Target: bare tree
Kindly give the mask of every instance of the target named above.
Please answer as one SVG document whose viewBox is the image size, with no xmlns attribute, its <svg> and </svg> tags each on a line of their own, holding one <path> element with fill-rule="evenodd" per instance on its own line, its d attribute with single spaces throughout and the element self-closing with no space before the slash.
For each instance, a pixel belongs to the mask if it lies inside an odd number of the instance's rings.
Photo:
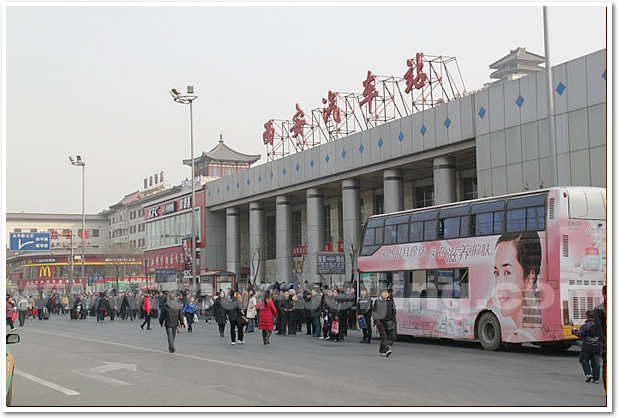
<svg viewBox="0 0 618 418">
<path fill-rule="evenodd" d="M 115 244 L 105 249 L 104 254 L 107 263 L 104 268 L 104 272 L 105 276 L 116 277 L 116 289 L 118 289 L 119 283 L 119 278 L 128 275 L 139 275 L 141 272 L 141 266 L 143 263 L 143 251 L 136 247 L 129 245 L 119 244 Z M 137 264 L 127 264 L 132 261 L 139 261 L 139 270 Z"/>
<path fill-rule="evenodd" d="M 252 274 L 253 284 L 250 277 L 249 281 L 249 285 L 255 284 L 261 268 L 262 268 L 262 251 L 263 251 L 262 247 L 258 245 L 258 246 L 254 247 L 253 253 L 251 254 L 250 261 L 252 269 Z"/>
</svg>

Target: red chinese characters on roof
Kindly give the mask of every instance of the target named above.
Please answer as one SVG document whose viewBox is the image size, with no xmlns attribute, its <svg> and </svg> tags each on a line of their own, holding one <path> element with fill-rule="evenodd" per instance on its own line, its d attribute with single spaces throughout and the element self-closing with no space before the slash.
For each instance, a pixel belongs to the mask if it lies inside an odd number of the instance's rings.
<svg viewBox="0 0 618 418">
<path fill-rule="evenodd" d="M 427 75 L 422 72 L 423 66 L 424 65 L 423 61 L 424 53 L 416 53 L 416 58 L 415 62 L 409 59 L 407 61 L 408 71 L 405 73 L 404 78 L 406 81 L 406 86 L 405 93 L 407 94 L 411 91 L 413 87 L 420 90 L 424 86 L 427 79 Z M 416 70 L 416 75 L 414 75 L 414 70 Z"/>
<path fill-rule="evenodd" d="M 265 145 L 273 145 L 274 143 L 275 130 L 273 126 L 274 120 L 272 119 L 267 122 L 264 125 L 265 130 L 263 134 L 263 141 Z"/>
<path fill-rule="evenodd" d="M 379 94 L 375 87 L 375 82 L 376 76 L 371 74 L 371 71 L 368 71 L 366 80 L 363 83 L 364 89 L 362 95 L 365 98 L 359 103 L 361 107 L 362 106 L 368 103 L 369 113 L 373 113 L 373 107 L 374 99 L 379 96 Z"/>
<path fill-rule="evenodd" d="M 304 118 L 305 114 L 298 104 L 296 104 L 296 108 L 297 112 L 295 114 L 292 119 L 295 125 L 291 128 L 293 138 L 297 139 L 299 134 L 304 140 L 304 135 L 305 137 L 303 126 L 306 125 L 306 121 Z"/>
<path fill-rule="evenodd" d="M 337 92 L 328 91 L 328 99 L 322 98 L 323 105 L 328 103 L 328 107 L 324 108 L 322 114 L 324 122 L 327 123 L 331 115 L 333 115 L 333 119 L 336 123 L 340 123 L 342 121 L 341 116 L 341 109 L 336 105 L 337 97 Z"/>
</svg>

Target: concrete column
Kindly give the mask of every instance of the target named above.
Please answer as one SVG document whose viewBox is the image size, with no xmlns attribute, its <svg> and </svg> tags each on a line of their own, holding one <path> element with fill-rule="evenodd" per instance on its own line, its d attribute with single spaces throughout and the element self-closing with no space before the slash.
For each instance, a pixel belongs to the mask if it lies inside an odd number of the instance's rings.
<svg viewBox="0 0 618 418">
<path fill-rule="evenodd" d="M 249 255 L 250 273 L 253 281 L 257 284 L 264 282 L 266 253 L 264 221 L 264 211 L 262 202 L 251 202 L 249 206 Z"/>
<path fill-rule="evenodd" d="M 434 183 L 434 191 L 435 203 L 436 205 L 450 203 L 456 201 L 455 160 L 453 157 L 444 157 L 436 157 L 433 161 L 434 169 L 433 173 Z"/>
<path fill-rule="evenodd" d="M 342 185 L 343 213 L 343 238 L 344 250 L 346 254 L 346 280 L 352 280 L 354 276 L 355 262 L 360 246 L 361 240 L 361 226 L 360 197 L 360 184 L 358 180 L 353 179 L 351 180 L 343 180 Z"/>
<path fill-rule="evenodd" d="M 204 239 L 205 247 L 201 252 L 201 271 L 208 270 L 222 270 L 226 269 L 226 217 L 223 211 L 214 212 L 207 208 L 205 210 L 205 235 Z"/>
<path fill-rule="evenodd" d="M 322 189 L 316 188 L 307 189 L 307 241 L 308 251 L 306 259 L 308 266 L 307 270 L 309 275 L 307 279 L 310 283 L 322 281 L 317 273 L 317 253 L 324 250 L 324 229 L 323 225 L 324 219 L 324 206 Z"/>
<path fill-rule="evenodd" d="M 291 249 L 292 239 L 291 216 L 291 202 L 289 196 L 276 196 L 276 240 L 277 274 L 276 280 L 280 283 L 284 282 L 288 283 L 292 281 L 292 262 Z"/>
<path fill-rule="evenodd" d="M 240 212 L 238 207 L 226 209 L 226 270 L 237 274 L 237 280 L 240 276 Z"/>
<path fill-rule="evenodd" d="M 388 169 L 383 172 L 384 186 L 384 207 L 385 213 L 400 211 L 404 209 L 403 200 L 403 174 L 402 170 L 394 169 Z"/>
</svg>

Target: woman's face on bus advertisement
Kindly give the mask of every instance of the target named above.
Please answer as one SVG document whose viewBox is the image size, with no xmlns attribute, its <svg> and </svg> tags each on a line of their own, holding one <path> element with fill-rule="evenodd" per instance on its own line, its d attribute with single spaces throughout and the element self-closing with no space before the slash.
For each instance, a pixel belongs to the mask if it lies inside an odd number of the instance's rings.
<svg viewBox="0 0 618 418">
<path fill-rule="evenodd" d="M 524 270 L 518 259 L 518 250 L 514 241 L 505 241 L 497 245 L 495 254 L 494 271 L 495 285 L 493 298 L 495 303 L 499 306 L 503 316 L 507 317 L 511 317 L 515 320 L 516 324 L 521 325 L 518 317 L 522 310 L 522 300 L 523 292 L 527 287 L 531 285 L 531 281 L 524 278 Z"/>
</svg>

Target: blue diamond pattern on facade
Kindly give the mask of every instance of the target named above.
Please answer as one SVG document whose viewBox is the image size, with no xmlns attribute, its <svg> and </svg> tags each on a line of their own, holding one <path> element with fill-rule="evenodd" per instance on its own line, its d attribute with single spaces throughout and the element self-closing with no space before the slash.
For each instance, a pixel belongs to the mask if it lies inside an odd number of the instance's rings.
<svg viewBox="0 0 618 418">
<path fill-rule="evenodd" d="M 517 106 L 521 108 L 521 106 L 522 106 L 524 102 L 524 98 L 520 95 L 520 97 L 519 95 L 516 101 Z"/>
<path fill-rule="evenodd" d="M 313 158 L 310 163 L 310 166 L 313 168 L 315 164 Z"/>
<path fill-rule="evenodd" d="M 326 163 L 328 164 L 330 160 L 330 158 L 328 154 L 325 158 Z"/>
<path fill-rule="evenodd" d="M 247 185 L 249 186 L 251 182 L 250 179 L 247 179 Z"/>
<path fill-rule="evenodd" d="M 484 107 L 481 107 L 478 113 L 479 117 L 482 119 L 483 119 L 486 113 L 486 109 L 485 111 Z"/>
<path fill-rule="evenodd" d="M 602 75 L 602 76 L 606 81 L 606 70 L 605 70 Z"/>
<path fill-rule="evenodd" d="M 217 192 L 217 194 L 220 194 L 220 190 L 218 187 Z"/>
<path fill-rule="evenodd" d="M 238 181 L 236 185 L 237 189 L 241 186 L 240 185 Z"/>
<path fill-rule="evenodd" d="M 423 124 L 420 130 L 420 133 L 424 136 L 427 131 L 427 129 L 424 124 Z"/>
<path fill-rule="evenodd" d="M 211 196 L 211 192 L 209 190 L 208 192 L 208 196 L 210 197 Z"/>
<path fill-rule="evenodd" d="M 226 188 L 226 191 L 230 192 L 229 191 L 229 184 Z"/>
<path fill-rule="evenodd" d="M 451 120 L 447 117 L 444 123 L 444 124 L 448 130 L 448 128 L 449 128 L 451 124 Z"/>
<path fill-rule="evenodd" d="M 262 178 L 261 175 L 259 175 L 258 179 L 258 183 L 259 181 L 261 183 Z"/>
<path fill-rule="evenodd" d="M 273 179 L 274 175 L 274 174 L 272 171 L 270 174 L 271 181 Z"/>
<path fill-rule="evenodd" d="M 380 138 L 377 144 L 379 148 L 383 148 L 382 147 L 384 143 L 385 142 L 381 139 L 383 138 Z"/>
<path fill-rule="evenodd" d="M 285 177 L 287 173 L 287 170 L 284 168 L 282 172 Z"/>
<path fill-rule="evenodd" d="M 347 154 L 345 150 L 343 150 L 341 155 L 343 159 L 344 158 L 345 159 Z"/>
<path fill-rule="evenodd" d="M 364 147 L 362 143 L 359 147 L 359 152 L 362 154 L 364 151 Z"/>
<path fill-rule="evenodd" d="M 296 166 L 296 171 L 298 172 L 300 170 L 300 166 L 298 163 Z"/>
<path fill-rule="evenodd" d="M 402 142 L 404 138 L 404 136 L 402 132 L 401 131 L 398 137 L 399 141 Z"/>
<path fill-rule="evenodd" d="M 566 88 L 566 86 L 561 82 L 557 85 L 556 91 L 561 97 L 564 92 Z"/>
</svg>

